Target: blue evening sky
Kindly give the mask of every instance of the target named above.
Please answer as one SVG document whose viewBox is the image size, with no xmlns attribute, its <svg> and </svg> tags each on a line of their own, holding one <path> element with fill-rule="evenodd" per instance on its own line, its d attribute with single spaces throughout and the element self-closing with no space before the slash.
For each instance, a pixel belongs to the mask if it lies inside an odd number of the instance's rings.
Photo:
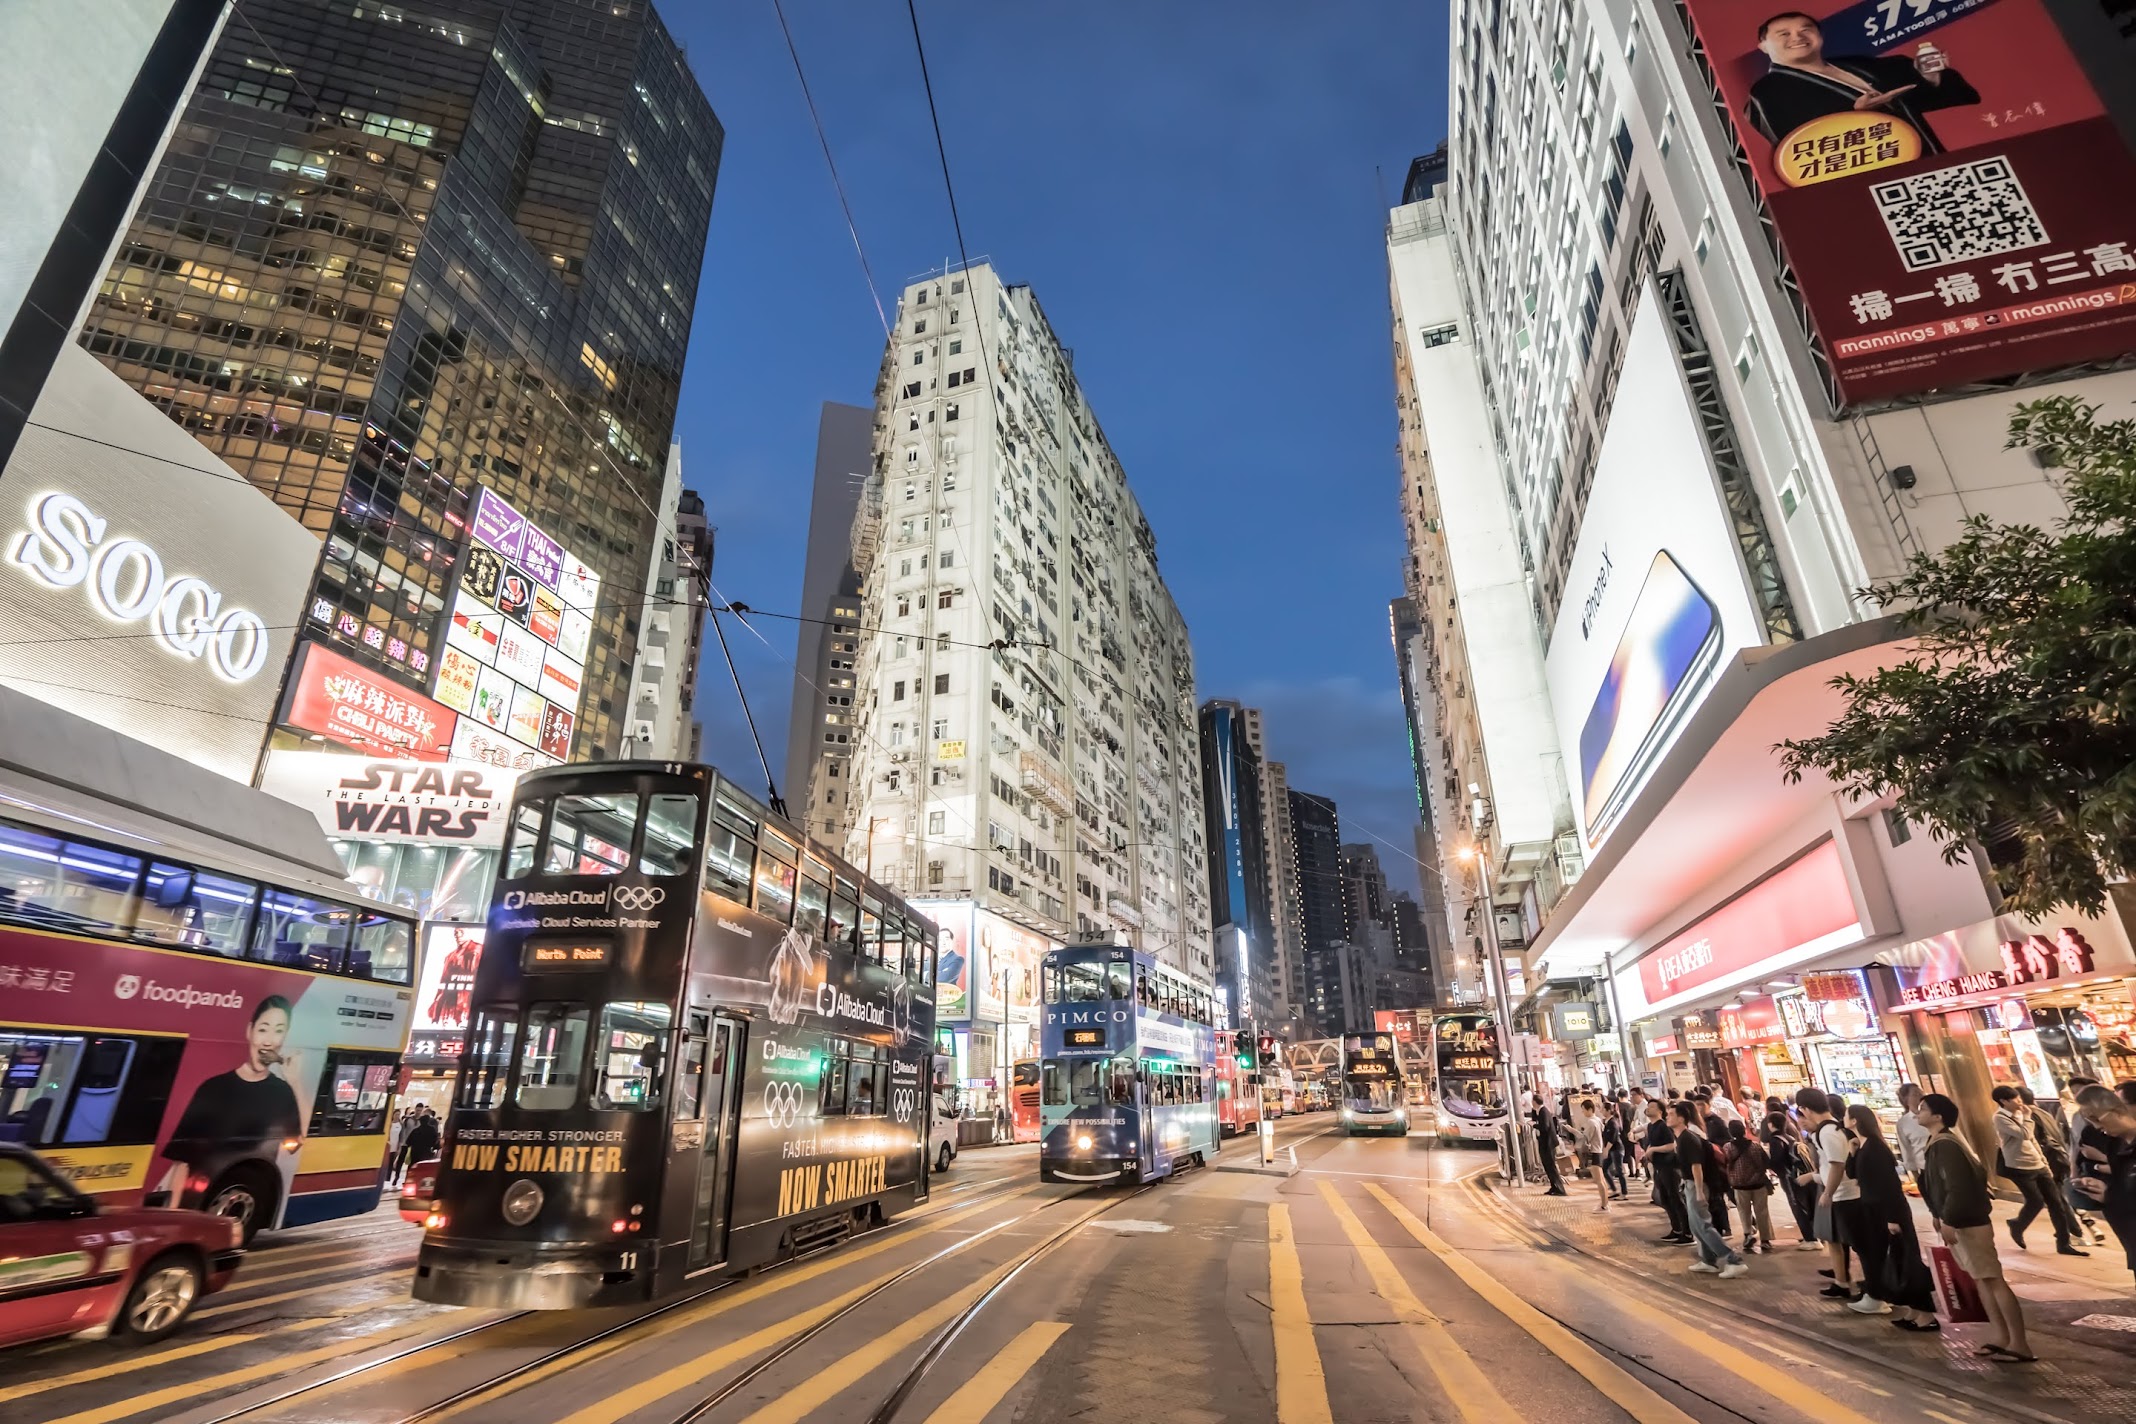
<svg viewBox="0 0 2136 1424">
<path fill-rule="evenodd" d="M 1402 586 L 1383 219 L 1412 157 L 1445 133 L 1446 21 L 1442 5 L 1356 0 L 1285 3 L 1047 5 L 996 0 L 921 0 L 920 14 L 969 253 L 1037 292 L 1158 536 L 1161 567 L 1191 629 L 1201 693 L 1262 706 L 1293 786 L 1336 798 L 1348 841 L 1377 832 L 1393 883 L 1407 886 L 1414 805 L 1386 607 Z M 797 612 L 818 406 L 826 399 L 869 405 L 883 337 L 769 1 L 713 5 L 666 0 L 661 7 L 728 132 L 678 423 L 686 482 L 703 494 L 719 532 L 713 579 L 721 594 L 766 610 Z M 905 283 L 957 255 L 905 10 L 896 0 L 787 0 L 788 16 L 886 306 Z M 774 772 L 782 770 L 795 625 L 756 619 L 770 645 L 727 625 Z M 717 647 L 708 649 L 699 699 L 708 759 L 740 775 L 755 762 Z"/>
</svg>

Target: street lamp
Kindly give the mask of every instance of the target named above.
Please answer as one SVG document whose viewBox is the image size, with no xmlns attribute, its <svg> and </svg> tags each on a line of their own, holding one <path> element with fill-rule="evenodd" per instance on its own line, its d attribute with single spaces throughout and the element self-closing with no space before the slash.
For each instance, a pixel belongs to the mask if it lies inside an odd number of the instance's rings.
<svg viewBox="0 0 2136 1424">
<path fill-rule="evenodd" d="M 1483 901 L 1482 909 L 1489 960 L 1500 1026 L 1501 1053 L 1514 1179 L 1516 1185 L 1525 1181 L 1525 1165 L 1519 1116 L 1520 1102 L 1512 1055 L 1514 1035 L 1504 956 L 1496 932 L 1489 869 L 1489 857 L 1473 844 L 1459 850 L 1459 858 L 1475 867 Z M 1540 1150 L 1552 1150 L 1553 1144 L 1545 1143 Z"/>
</svg>

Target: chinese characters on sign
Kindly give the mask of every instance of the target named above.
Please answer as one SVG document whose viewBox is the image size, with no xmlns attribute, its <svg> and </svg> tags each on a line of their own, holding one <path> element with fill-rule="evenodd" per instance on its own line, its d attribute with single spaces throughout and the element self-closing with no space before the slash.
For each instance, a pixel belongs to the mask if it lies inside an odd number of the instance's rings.
<svg viewBox="0 0 2136 1424">
<path fill-rule="evenodd" d="M 313 641 L 302 643 L 290 677 L 282 723 L 371 755 L 403 756 L 417 760 L 438 761 L 446 759 L 460 718 L 446 707 Z"/>
<path fill-rule="evenodd" d="M 2004 967 L 1922 984 L 1902 986 L 1900 996 L 1902 1004 L 1923 1006 L 1951 1002 L 1976 994 L 1991 993 L 2020 985 L 2056 979 L 2080 977 L 2094 972 L 2095 957 L 2093 947 L 2077 929 L 2065 926 L 2051 940 L 2037 933 L 2002 941 L 1998 949 Z"/>
</svg>

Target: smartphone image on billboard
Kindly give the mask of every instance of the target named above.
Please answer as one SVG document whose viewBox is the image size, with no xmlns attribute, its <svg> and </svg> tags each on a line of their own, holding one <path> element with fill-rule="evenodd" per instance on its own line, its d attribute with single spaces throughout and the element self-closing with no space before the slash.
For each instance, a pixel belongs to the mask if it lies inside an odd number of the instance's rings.
<svg viewBox="0 0 2136 1424">
<path fill-rule="evenodd" d="M 1653 559 L 1585 722 L 1580 742 L 1587 843 L 1592 850 L 1620 815 L 1648 769 L 1675 734 L 1719 660 L 1721 629 L 1717 608 L 1664 550 Z"/>
</svg>

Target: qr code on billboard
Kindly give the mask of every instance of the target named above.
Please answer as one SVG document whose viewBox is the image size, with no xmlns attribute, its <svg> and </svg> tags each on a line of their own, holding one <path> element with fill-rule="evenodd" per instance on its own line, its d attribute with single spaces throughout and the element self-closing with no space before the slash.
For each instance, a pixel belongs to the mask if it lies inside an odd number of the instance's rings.
<svg viewBox="0 0 2136 1424">
<path fill-rule="evenodd" d="M 1909 273 L 1956 262 L 1991 257 L 2047 243 L 2049 236 L 2006 158 L 1994 157 L 1872 185 L 1871 194 Z"/>
</svg>

